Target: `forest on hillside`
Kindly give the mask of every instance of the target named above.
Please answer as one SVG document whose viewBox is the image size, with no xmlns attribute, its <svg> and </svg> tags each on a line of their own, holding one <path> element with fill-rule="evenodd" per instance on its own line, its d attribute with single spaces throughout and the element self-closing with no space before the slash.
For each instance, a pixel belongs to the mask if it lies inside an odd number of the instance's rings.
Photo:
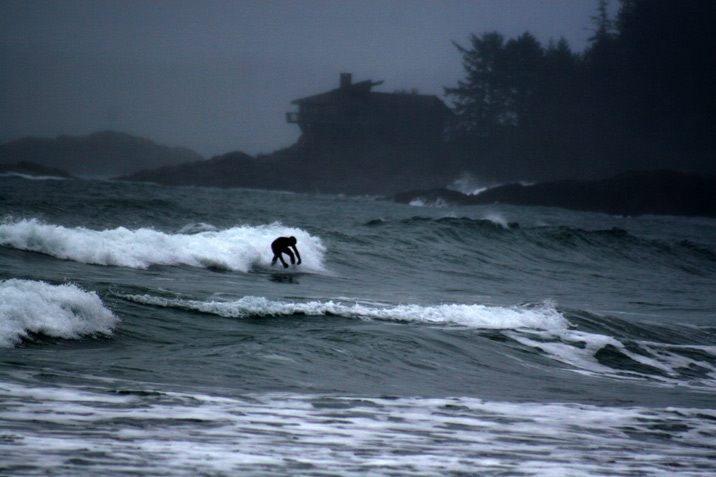
<svg viewBox="0 0 716 477">
<path fill-rule="evenodd" d="M 508 40 L 497 31 L 471 35 L 465 44 L 454 42 L 463 62 L 465 77 L 454 86 L 444 89 L 456 115 L 448 133 L 450 142 L 458 151 L 456 166 L 490 179 L 602 178 L 627 170 L 668 169 L 716 174 L 716 3 L 712 0 L 620 0 L 616 17 L 609 17 L 608 0 L 598 0 L 592 20 L 589 46 L 583 53 L 574 53 L 564 38 L 543 45 L 529 32 Z"/>
</svg>

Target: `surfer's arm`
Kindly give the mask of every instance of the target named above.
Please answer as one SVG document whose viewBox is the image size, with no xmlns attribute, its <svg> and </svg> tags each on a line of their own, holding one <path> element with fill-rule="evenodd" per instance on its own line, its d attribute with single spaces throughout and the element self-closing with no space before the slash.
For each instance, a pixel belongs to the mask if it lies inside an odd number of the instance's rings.
<svg viewBox="0 0 716 477">
<path fill-rule="evenodd" d="M 301 264 L 301 258 L 297 248 L 295 245 L 292 245 L 292 248 L 295 253 L 297 260 L 297 264 Z"/>
</svg>

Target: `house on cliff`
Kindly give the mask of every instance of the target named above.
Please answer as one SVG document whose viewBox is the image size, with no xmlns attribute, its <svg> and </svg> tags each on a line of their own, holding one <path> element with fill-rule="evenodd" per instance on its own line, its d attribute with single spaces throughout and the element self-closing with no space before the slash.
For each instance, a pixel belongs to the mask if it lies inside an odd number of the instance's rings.
<svg viewBox="0 0 716 477">
<path fill-rule="evenodd" d="M 295 100 L 290 103 L 298 106 L 298 112 L 287 112 L 286 117 L 288 123 L 298 124 L 305 138 L 309 140 L 327 141 L 364 139 L 372 141 L 391 142 L 413 141 L 418 142 L 439 142 L 443 136 L 447 120 L 452 113 L 446 105 L 436 96 L 399 92 L 393 93 L 373 92 L 372 88 L 383 83 L 369 80 L 353 83 L 351 73 L 341 73 L 339 87 L 327 92 Z"/>
</svg>

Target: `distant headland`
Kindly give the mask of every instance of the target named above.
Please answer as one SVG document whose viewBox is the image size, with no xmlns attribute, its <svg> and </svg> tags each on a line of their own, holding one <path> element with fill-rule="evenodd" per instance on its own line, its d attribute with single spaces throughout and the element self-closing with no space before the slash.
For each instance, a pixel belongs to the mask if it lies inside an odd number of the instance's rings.
<svg viewBox="0 0 716 477">
<path fill-rule="evenodd" d="M 28 137 L 0 145 L 0 164 L 8 165 L 20 163 L 32 163 L 42 167 L 57 168 L 75 176 L 110 177 L 133 173 L 141 169 L 173 165 L 202 159 L 201 155 L 183 147 L 171 147 L 160 145 L 150 140 L 115 131 L 103 131 L 80 137 L 64 135 L 53 138 L 40 138 Z"/>
</svg>

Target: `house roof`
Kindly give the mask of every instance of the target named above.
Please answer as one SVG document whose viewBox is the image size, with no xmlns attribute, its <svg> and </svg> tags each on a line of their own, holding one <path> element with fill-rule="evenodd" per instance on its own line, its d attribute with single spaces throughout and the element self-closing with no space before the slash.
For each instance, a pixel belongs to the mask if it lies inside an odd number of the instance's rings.
<svg viewBox="0 0 716 477">
<path fill-rule="evenodd" d="M 298 99 L 292 101 L 291 104 L 310 103 L 321 103 L 334 101 L 338 96 L 345 97 L 346 95 L 357 96 L 368 94 L 373 86 L 377 86 L 383 83 L 383 81 L 375 81 L 367 80 L 358 83 L 350 84 L 349 86 L 336 88 L 327 92 Z"/>
</svg>

